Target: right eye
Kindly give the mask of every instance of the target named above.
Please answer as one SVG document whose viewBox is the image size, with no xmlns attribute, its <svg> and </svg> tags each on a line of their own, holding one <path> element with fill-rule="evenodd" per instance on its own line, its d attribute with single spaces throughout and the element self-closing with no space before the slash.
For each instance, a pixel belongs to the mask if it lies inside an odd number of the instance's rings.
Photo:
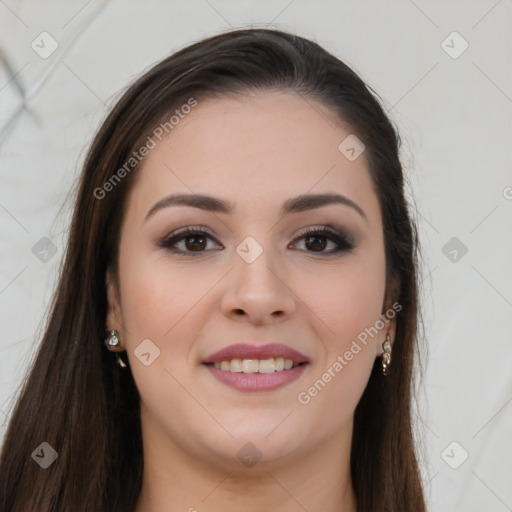
<svg viewBox="0 0 512 512">
<path fill-rule="evenodd" d="M 214 238 L 200 227 L 186 227 L 165 237 L 164 239 L 160 241 L 159 246 L 173 253 L 186 255 L 196 253 L 204 253 L 207 245 L 207 240 L 214 240 Z M 178 244 L 182 244 L 181 247 L 175 248 Z"/>
</svg>

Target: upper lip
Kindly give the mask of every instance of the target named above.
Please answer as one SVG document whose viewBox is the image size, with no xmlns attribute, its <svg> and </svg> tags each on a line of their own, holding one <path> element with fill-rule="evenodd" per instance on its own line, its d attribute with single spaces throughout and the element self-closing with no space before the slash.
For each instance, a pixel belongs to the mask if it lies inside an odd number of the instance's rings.
<svg viewBox="0 0 512 512">
<path fill-rule="evenodd" d="M 277 343 L 272 343 L 264 345 L 253 345 L 245 343 L 237 343 L 224 348 L 210 355 L 201 362 L 205 364 L 235 359 L 268 359 L 281 357 L 285 359 L 289 359 L 298 364 L 309 361 L 305 355 L 294 349 L 285 345 Z"/>
</svg>

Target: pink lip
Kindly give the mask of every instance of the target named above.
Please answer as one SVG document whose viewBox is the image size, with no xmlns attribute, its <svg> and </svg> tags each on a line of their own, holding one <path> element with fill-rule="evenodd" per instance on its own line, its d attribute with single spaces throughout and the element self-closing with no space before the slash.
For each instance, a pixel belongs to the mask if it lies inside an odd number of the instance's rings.
<svg viewBox="0 0 512 512">
<path fill-rule="evenodd" d="M 201 362 L 205 364 L 235 359 L 267 359 L 281 357 L 285 359 L 289 359 L 298 364 L 309 361 L 305 355 L 290 347 L 276 343 L 267 344 L 262 346 L 252 345 L 244 343 L 240 343 L 231 345 L 220 350 L 209 356 Z M 273 375 L 271 374 L 263 374 L 266 375 Z"/>
<path fill-rule="evenodd" d="M 254 373 L 233 372 L 217 369 L 212 366 L 205 366 L 215 378 L 227 385 L 240 391 L 254 392 L 261 391 L 270 391 L 281 387 L 298 379 L 309 365 L 306 363 L 288 370 L 284 370 L 266 374 Z"/>
</svg>

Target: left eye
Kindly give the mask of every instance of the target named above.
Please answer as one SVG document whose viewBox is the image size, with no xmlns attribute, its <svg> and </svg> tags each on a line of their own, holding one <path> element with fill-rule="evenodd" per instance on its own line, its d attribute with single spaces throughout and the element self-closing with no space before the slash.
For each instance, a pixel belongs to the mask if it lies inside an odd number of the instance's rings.
<svg viewBox="0 0 512 512">
<path fill-rule="evenodd" d="M 322 228 L 309 229 L 296 238 L 295 242 L 303 240 L 306 248 L 313 249 L 306 251 L 326 255 L 349 251 L 354 248 L 348 237 L 342 233 L 322 227 Z M 200 253 L 205 251 L 208 240 L 215 240 L 208 232 L 200 229 L 186 228 L 176 233 L 171 234 L 160 242 L 159 246 L 173 253 L 180 254 Z M 325 251 L 327 240 L 334 244 L 335 248 L 329 251 Z M 177 245 L 185 243 L 179 247 Z"/>
<path fill-rule="evenodd" d="M 353 247 L 349 242 L 345 236 L 321 229 L 319 230 L 310 230 L 301 236 L 296 240 L 304 240 L 304 245 L 315 250 L 307 252 L 319 252 L 325 254 L 331 254 L 346 251 L 352 249 Z M 329 251 L 323 251 L 328 243 L 329 240 L 336 247 Z"/>
</svg>

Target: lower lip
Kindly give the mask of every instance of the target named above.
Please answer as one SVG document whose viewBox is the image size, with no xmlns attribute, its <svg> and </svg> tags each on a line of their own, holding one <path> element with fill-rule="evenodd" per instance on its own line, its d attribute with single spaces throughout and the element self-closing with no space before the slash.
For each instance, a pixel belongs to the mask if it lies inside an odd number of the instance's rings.
<svg viewBox="0 0 512 512">
<path fill-rule="evenodd" d="M 212 374 L 216 378 L 221 382 L 231 387 L 240 391 L 254 392 L 261 391 L 268 391 L 277 389 L 298 379 L 310 364 L 305 363 L 288 370 L 283 370 L 271 373 L 254 373 L 234 372 L 218 369 L 213 366 L 208 365 L 204 365 Z"/>
</svg>

